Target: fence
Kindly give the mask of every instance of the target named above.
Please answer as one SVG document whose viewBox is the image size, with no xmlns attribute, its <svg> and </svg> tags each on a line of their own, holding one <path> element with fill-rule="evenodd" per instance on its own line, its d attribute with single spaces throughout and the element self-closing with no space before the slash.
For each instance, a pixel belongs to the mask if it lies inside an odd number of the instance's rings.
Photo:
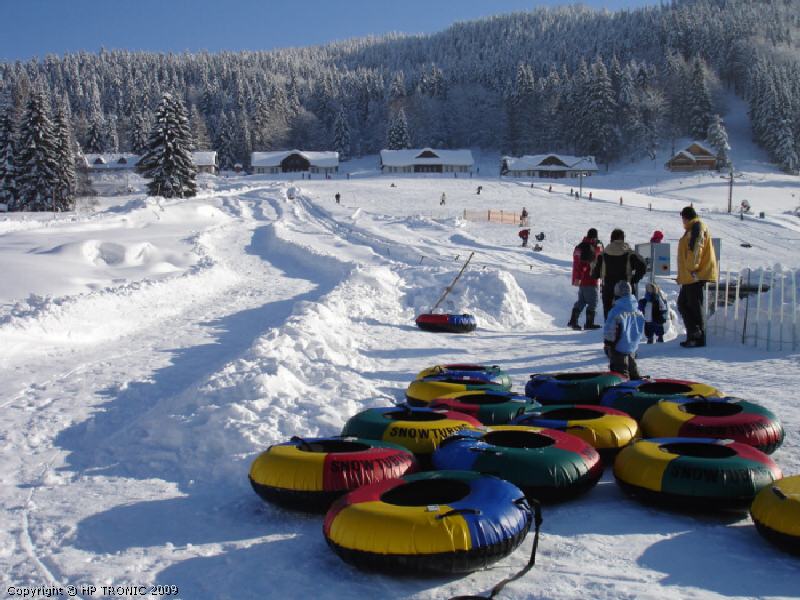
<svg viewBox="0 0 800 600">
<path fill-rule="evenodd" d="M 716 284 L 707 286 L 705 307 L 707 319 L 707 332 L 713 336 L 769 351 L 796 351 L 800 345 L 798 334 L 798 307 L 797 302 L 799 277 L 796 270 L 785 270 L 778 266 L 773 269 L 746 269 L 738 273 L 728 272 L 726 277 Z"/>
<path fill-rule="evenodd" d="M 520 213 L 501 210 L 494 210 L 490 209 L 483 211 L 471 211 L 465 209 L 463 213 L 463 219 L 473 221 L 487 221 L 498 222 L 502 224 L 510 224 L 522 227 L 529 225 L 529 218 L 520 219 Z"/>
</svg>

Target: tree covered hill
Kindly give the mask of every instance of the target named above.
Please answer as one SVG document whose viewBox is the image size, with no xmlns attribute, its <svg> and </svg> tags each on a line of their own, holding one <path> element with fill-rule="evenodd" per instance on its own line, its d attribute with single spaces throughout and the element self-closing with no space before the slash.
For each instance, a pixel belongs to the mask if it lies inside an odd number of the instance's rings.
<svg viewBox="0 0 800 600">
<path fill-rule="evenodd" d="M 728 86 L 749 101 L 756 138 L 783 168 L 796 172 L 800 164 L 800 0 L 678 0 L 669 5 L 613 12 L 574 6 L 517 13 L 455 24 L 438 34 L 413 36 L 391 35 L 350 40 L 329 45 L 262 52 L 167 54 L 115 51 L 48 56 L 41 60 L 0 64 L 0 98 L 5 97 L 18 119 L 32 90 L 40 89 L 53 100 L 66 97 L 76 135 L 86 151 L 141 151 L 157 105 L 166 91 L 184 100 L 197 146 L 218 149 L 223 168 L 238 162 L 246 164 L 251 151 L 290 147 L 337 149 L 346 156 L 372 153 L 386 146 L 389 126 L 402 109 L 407 119 L 412 146 L 480 147 L 518 154 L 551 151 L 596 155 L 603 162 L 646 152 L 675 137 L 705 138 L 715 114 L 723 113 L 718 92 Z"/>
</svg>

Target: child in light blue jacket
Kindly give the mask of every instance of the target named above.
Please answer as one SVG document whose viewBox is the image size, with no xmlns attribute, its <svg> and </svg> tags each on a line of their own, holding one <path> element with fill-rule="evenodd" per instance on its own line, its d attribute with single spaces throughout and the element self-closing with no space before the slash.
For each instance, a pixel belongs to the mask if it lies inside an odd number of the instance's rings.
<svg viewBox="0 0 800 600">
<path fill-rule="evenodd" d="M 635 359 L 636 352 L 644 334 L 645 320 L 632 293 L 631 285 L 626 281 L 620 281 L 615 286 L 614 293 L 615 301 L 607 317 L 604 328 L 604 347 L 610 360 L 610 370 L 614 371 L 633 379 L 639 379 L 640 375 Z"/>
</svg>

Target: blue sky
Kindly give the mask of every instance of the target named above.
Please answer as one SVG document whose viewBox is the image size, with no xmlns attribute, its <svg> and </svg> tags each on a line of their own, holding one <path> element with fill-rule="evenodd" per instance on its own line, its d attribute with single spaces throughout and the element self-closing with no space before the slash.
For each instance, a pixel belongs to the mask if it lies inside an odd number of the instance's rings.
<svg viewBox="0 0 800 600">
<path fill-rule="evenodd" d="M 534 8 L 538 6 L 568 4 L 565 0 L 542 1 L 504 0 L 291 0 L 136 0 L 125 2 L 109 0 L 10 0 L 3 3 L 0 24 L 0 60 L 14 60 L 81 50 L 95 52 L 101 48 L 157 51 L 240 50 L 265 50 L 282 47 L 311 45 L 355 37 L 392 32 L 429 33 L 443 29 L 455 21 Z M 585 0 L 584 5 L 612 10 L 656 4 L 658 0 Z"/>
</svg>

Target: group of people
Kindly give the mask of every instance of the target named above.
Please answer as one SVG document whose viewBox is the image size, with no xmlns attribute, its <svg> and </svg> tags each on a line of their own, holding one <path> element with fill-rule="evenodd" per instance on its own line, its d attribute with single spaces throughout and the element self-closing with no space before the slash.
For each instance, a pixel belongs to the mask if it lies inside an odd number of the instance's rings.
<svg viewBox="0 0 800 600">
<path fill-rule="evenodd" d="M 575 330 L 604 328 L 604 349 L 610 361 L 610 370 L 624 374 L 634 379 L 640 377 L 636 360 L 636 353 L 643 338 L 649 343 L 663 342 L 664 331 L 669 318 L 669 308 L 666 296 L 655 282 L 647 283 L 642 298 L 637 300 L 637 287 L 647 271 L 647 262 L 626 243 L 624 231 L 617 229 L 612 231 L 609 244 L 604 247 L 595 228 L 591 228 L 573 251 L 572 284 L 578 288 L 578 298 L 573 307 L 568 325 Z M 680 286 L 677 307 L 686 328 L 686 339 L 679 344 L 687 349 L 706 345 L 703 299 L 706 284 L 717 280 L 717 262 L 709 231 L 691 205 L 680 210 L 684 231 L 678 245 L 678 273 L 677 282 Z M 605 321 L 603 327 L 595 322 L 598 299 L 598 287 L 600 287 Z M 655 231 L 650 243 L 661 243 L 664 233 Z M 578 321 L 585 308 L 587 317 L 582 328 Z"/>
</svg>

